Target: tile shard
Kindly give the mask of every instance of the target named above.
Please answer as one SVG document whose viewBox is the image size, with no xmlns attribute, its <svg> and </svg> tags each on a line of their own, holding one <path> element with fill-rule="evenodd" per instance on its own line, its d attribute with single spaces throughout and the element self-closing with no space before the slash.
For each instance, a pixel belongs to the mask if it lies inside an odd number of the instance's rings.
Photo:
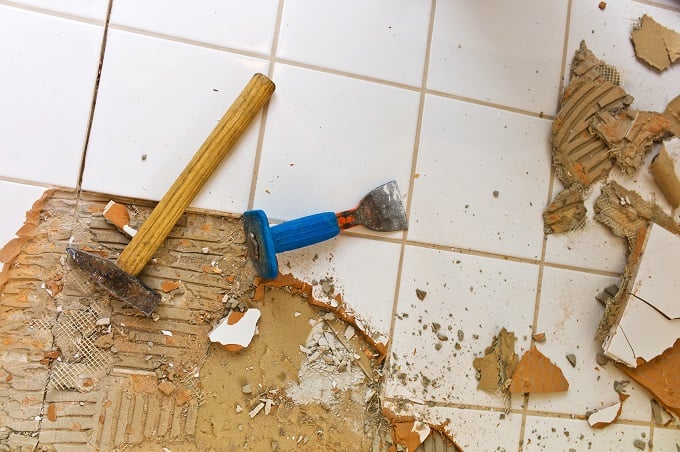
<svg viewBox="0 0 680 452">
<path fill-rule="evenodd" d="M 676 295 L 680 290 L 680 280 L 677 276 L 677 259 L 680 254 L 680 235 L 674 234 L 656 224 L 652 224 L 640 240 L 641 255 L 634 260 L 636 265 L 627 269 L 628 277 L 619 313 L 612 325 L 609 333 L 603 342 L 603 350 L 607 356 L 633 368 L 658 356 L 671 347 L 680 336 L 680 310 Z"/>
<path fill-rule="evenodd" d="M 236 311 L 231 312 L 218 323 L 208 335 L 211 341 L 220 343 L 227 351 L 238 351 L 248 346 L 256 333 L 257 327 L 257 323 L 261 315 L 260 310 L 252 308 L 243 313 Z"/>
<path fill-rule="evenodd" d="M 632 379 L 647 389 L 659 403 L 663 407 L 676 415 L 680 416 L 680 339 L 678 339 L 673 346 L 660 355 L 650 361 L 640 365 L 635 368 L 630 368 L 619 363 L 617 367 Z"/>
<path fill-rule="evenodd" d="M 644 62 L 653 68 L 660 72 L 667 69 L 680 58 L 680 33 L 666 27 L 655 21 L 652 17 L 645 14 L 640 18 L 638 26 L 633 29 L 631 33 L 631 38 L 637 58 Z"/>
<path fill-rule="evenodd" d="M 655 181 L 666 199 L 673 208 L 680 207 L 680 138 L 663 143 L 659 153 L 653 159 L 650 166 L 650 170 Z"/>
<path fill-rule="evenodd" d="M 532 345 L 529 351 L 525 353 L 517 365 L 509 388 L 511 393 L 543 393 L 564 392 L 568 390 L 569 384 L 559 367 Z"/>
<path fill-rule="evenodd" d="M 616 421 L 620 417 L 624 401 L 630 396 L 627 394 L 619 393 L 619 402 L 610 406 L 595 411 L 587 417 L 587 421 L 592 428 L 598 429 L 602 429 Z"/>
<path fill-rule="evenodd" d="M 548 205 L 543 214 L 545 234 L 562 233 L 582 228 L 585 224 L 587 211 L 584 202 L 584 195 L 583 186 L 579 183 L 574 183 L 568 188 L 560 192 L 550 204 Z"/>
<path fill-rule="evenodd" d="M 509 332 L 504 328 L 493 338 L 492 345 L 486 348 L 484 357 L 474 359 L 473 364 L 474 368 L 479 372 L 480 376 L 478 384 L 478 389 L 493 393 L 500 392 L 507 395 L 510 380 L 512 375 L 518 362 L 518 357 L 514 350 L 514 346 L 516 339 L 514 333 Z"/>
</svg>

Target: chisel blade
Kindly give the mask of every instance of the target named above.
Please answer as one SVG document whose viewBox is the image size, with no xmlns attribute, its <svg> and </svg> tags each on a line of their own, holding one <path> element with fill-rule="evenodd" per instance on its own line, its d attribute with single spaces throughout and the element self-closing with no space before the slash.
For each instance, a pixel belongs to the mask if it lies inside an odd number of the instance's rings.
<svg viewBox="0 0 680 452">
<path fill-rule="evenodd" d="M 112 261 L 87 252 L 70 247 L 65 250 L 75 264 L 91 276 L 96 283 L 115 297 L 143 312 L 147 316 L 151 314 L 161 299 L 161 295 L 152 289 L 139 279 L 130 275 L 116 266 Z"/>
</svg>

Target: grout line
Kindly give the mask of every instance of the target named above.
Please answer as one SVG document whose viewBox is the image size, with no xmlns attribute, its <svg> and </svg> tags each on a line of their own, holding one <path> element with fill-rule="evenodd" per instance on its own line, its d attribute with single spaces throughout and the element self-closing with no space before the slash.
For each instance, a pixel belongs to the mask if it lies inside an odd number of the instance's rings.
<svg viewBox="0 0 680 452">
<path fill-rule="evenodd" d="M 270 101 L 263 108 L 257 142 L 256 151 L 251 179 L 251 184 L 248 202 L 248 210 L 253 208 L 257 187 L 257 183 L 262 156 L 262 150 L 269 109 Z M 267 75 L 272 80 L 274 69 L 276 62 L 276 56 L 278 49 L 279 36 L 281 27 L 283 10 L 284 4 L 284 0 L 279 0 L 276 19 L 269 58 L 269 65 Z"/>
<path fill-rule="evenodd" d="M 253 51 L 238 49 L 220 45 L 207 43 L 187 38 L 179 37 L 162 33 L 151 31 L 114 23 L 109 26 L 111 29 L 158 39 L 205 48 L 234 54 L 247 57 L 262 59 L 271 59 L 271 55 L 260 53 Z"/>
<path fill-rule="evenodd" d="M 103 30 L 97 74 L 92 96 L 92 101 L 87 126 L 81 158 L 78 180 L 76 186 L 76 202 L 80 198 L 87 154 L 92 128 L 98 95 L 100 85 L 104 59 L 107 44 L 109 25 L 113 3 L 113 0 L 109 0 L 108 3 L 104 27 Z"/>
<path fill-rule="evenodd" d="M 0 0 L 0 6 L 5 6 L 30 12 L 53 17 L 95 25 L 103 26 L 105 25 L 105 21 L 72 14 L 29 5 L 15 3 L 15 2 L 4 0 Z"/>
<path fill-rule="evenodd" d="M 409 182 L 406 205 L 405 209 L 408 216 L 410 216 L 411 207 L 413 196 L 415 176 L 416 171 L 425 100 L 434 24 L 434 20 L 436 11 L 436 0 L 431 0 L 431 6 L 427 40 L 424 59 L 416 127 L 413 145 L 413 152 L 409 177 Z M 389 370 L 389 364 L 391 360 L 391 348 L 395 331 L 401 281 L 408 231 L 403 231 L 400 243 L 400 251 L 394 293 L 393 305 L 391 310 L 390 325 L 388 335 L 388 341 L 385 360 L 384 367 Z M 380 397 L 384 398 L 387 385 L 382 384 L 380 391 Z"/>
<path fill-rule="evenodd" d="M 544 271 L 546 265 L 545 258 L 547 249 L 548 235 L 543 234 L 540 262 L 538 264 L 538 276 L 534 309 L 532 324 L 532 334 L 530 340 L 530 346 L 535 346 L 534 334 L 538 333 L 538 324 L 543 283 Z M 555 109 L 556 115 L 559 110 L 560 101 L 564 87 L 565 80 L 564 75 L 566 65 L 570 26 L 572 0 L 568 0 L 567 6 L 563 46 L 563 52 L 560 73 L 560 81 L 559 83 Z M 526 422 L 529 411 L 529 405 L 531 394 L 523 394 L 523 410 L 520 428 L 520 440 L 518 448 L 518 452 L 522 452 L 524 448 L 524 440 L 526 432 Z M 546 207 L 551 202 L 553 195 L 553 191 L 555 176 L 554 166 L 552 164 L 551 167 L 546 204 Z"/>
</svg>

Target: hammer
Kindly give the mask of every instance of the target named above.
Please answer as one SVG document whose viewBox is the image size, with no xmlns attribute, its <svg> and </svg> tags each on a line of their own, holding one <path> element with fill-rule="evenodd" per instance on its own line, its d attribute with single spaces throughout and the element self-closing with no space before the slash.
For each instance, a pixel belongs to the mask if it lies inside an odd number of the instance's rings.
<svg viewBox="0 0 680 452">
<path fill-rule="evenodd" d="M 73 248 L 67 248 L 67 253 L 76 264 L 92 277 L 94 281 L 118 299 L 137 308 L 146 315 L 150 315 L 161 300 L 161 296 L 142 281 L 137 276 L 165 240 L 181 216 L 225 156 L 231 149 L 255 116 L 270 98 L 275 88 L 274 83 L 266 76 L 258 73 L 254 75 L 218 123 L 188 164 L 139 229 L 137 233 L 120 255 L 116 264 L 97 255 Z"/>
</svg>

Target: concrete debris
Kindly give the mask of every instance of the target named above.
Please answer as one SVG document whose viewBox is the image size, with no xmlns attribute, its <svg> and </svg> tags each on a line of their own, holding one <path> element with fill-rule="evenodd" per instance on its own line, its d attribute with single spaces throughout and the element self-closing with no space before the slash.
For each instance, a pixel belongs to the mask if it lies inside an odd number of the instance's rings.
<svg viewBox="0 0 680 452">
<path fill-rule="evenodd" d="M 248 346 L 257 330 L 257 323 L 261 315 L 259 309 L 252 308 L 242 313 L 238 311 L 233 311 L 226 317 L 222 319 L 208 335 L 211 341 L 221 343 L 228 351 L 238 351 Z"/>
<path fill-rule="evenodd" d="M 539 333 L 537 333 L 532 335 L 533 340 L 540 343 L 542 342 L 545 342 L 546 338 L 546 334 L 543 332 Z"/>
<path fill-rule="evenodd" d="M 532 345 L 529 351 L 525 353 L 515 369 L 509 389 L 513 393 L 541 393 L 564 392 L 568 390 L 569 384 L 562 373 L 561 369 Z"/>
<path fill-rule="evenodd" d="M 680 58 L 680 33 L 665 27 L 657 22 L 651 17 L 645 14 L 640 18 L 639 25 L 632 30 L 631 35 L 631 39 L 633 43 L 636 55 L 639 59 L 660 72 L 667 69 Z"/>
<path fill-rule="evenodd" d="M 584 202 L 584 190 L 582 184 L 577 182 L 559 193 L 552 202 L 548 205 L 543 214 L 545 234 L 562 233 L 582 228 L 585 224 L 587 211 Z"/>
<path fill-rule="evenodd" d="M 592 428 L 601 429 L 615 422 L 619 417 L 622 411 L 623 403 L 630 395 L 619 393 L 619 402 L 610 406 L 595 411 L 587 417 L 587 421 Z"/>
<path fill-rule="evenodd" d="M 674 209 L 680 207 L 680 139 L 674 139 L 663 143 L 659 153 L 651 162 L 650 169 L 656 183 L 666 199 Z"/>
<path fill-rule="evenodd" d="M 299 349 L 308 355 L 298 371 L 299 383 L 293 381 L 287 390 L 287 394 L 295 403 L 302 404 L 316 403 L 328 408 L 339 403 L 339 398 L 346 392 L 355 388 L 365 380 L 366 376 L 356 361 L 360 357 L 349 350 L 323 320 L 314 325 L 304 345 Z"/>
<path fill-rule="evenodd" d="M 577 229 L 583 225 L 586 211 L 581 198 L 593 183 L 607 176 L 615 164 L 626 174 L 632 174 L 640 168 L 645 156 L 655 142 L 660 141 L 674 130 L 680 131 L 680 100 L 671 102 L 665 113 L 638 111 L 630 108 L 634 99 L 619 86 L 621 76 L 616 69 L 598 59 L 582 41 L 572 60 L 570 81 L 561 98 L 559 111 L 552 125 L 551 142 L 555 174 L 567 192 L 558 194 L 544 213 L 544 226 L 546 233 L 554 233 Z"/>
<path fill-rule="evenodd" d="M 575 354 L 568 354 L 567 353 L 566 358 L 571 365 L 571 366 L 575 368 L 577 363 Z"/>
<path fill-rule="evenodd" d="M 518 357 L 514 350 L 514 346 L 516 339 L 514 333 L 509 332 L 504 328 L 493 338 L 492 345 L 486 348 L 483 357 L 474 359 L 473 364 L 474 368 L 479 372 L 480 376 L 477 388 L 491 393 L 499 392 L 507 395 L 512 375 L 518 362 Z"/>
</svg>

